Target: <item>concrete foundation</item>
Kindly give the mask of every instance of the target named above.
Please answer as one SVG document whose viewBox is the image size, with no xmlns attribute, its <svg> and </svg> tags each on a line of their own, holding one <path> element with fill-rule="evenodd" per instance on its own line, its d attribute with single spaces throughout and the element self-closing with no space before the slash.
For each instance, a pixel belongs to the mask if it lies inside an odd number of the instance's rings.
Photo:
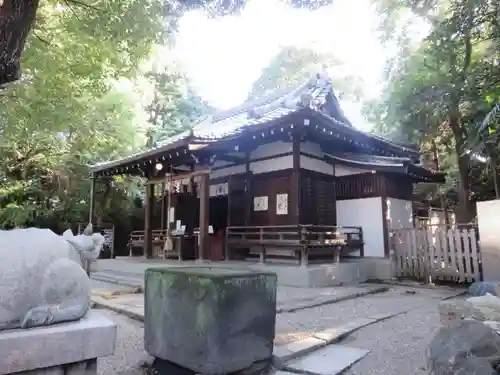
<svg viewBox="0 0 500 375">
<path fill-rule="evenodd" d="M 207 266 L 240 269 L 249 269 L 264 272 L 271 272 L 278 275 L 278 285 L 301 287 L 320 287 L 337 286 L 341 284 L 353 284 L 370 280 L 389 280 L 393 278 L 393 268 L 391 260 L 387 258 L 365 257 L 361 258 L 341 259 L 341 264 L 310 264 L 306 267 L 301 267 L 296 264 L 274 263 L 270 261 L 263 264 L 253 261 L 226 261 L 203 263 L 198 263 L 194 261 L 156 260 L 146 260 L 142 258 L 128 258 L 106 259 L 100 260 L 101 270 L 99 276 L 104 275 L 103 281 L 109 281 L 110 277 L 121 281 L 125 280 L 131 285 L 139 285 L 143 283 L 145 269 L 158 266 L 171 268 L 182 267 L 194 267 Z"/>
<path fill-rule="evenodd" d="M 269 271 L 277 274 L 279 285 L 301 287 L 322 287 L 335 286 L 347 284 L 354 284 L 371 280 L 389 280 L 393 277 L 391 260 L 384 258 L 360 258 L 362 259 L 343 260 L 338 264 L 320 264 L 303 267 L 292 265 L 282 265 L 269 263 L 263 264 L 256 263 L 248 266 L 248 267 L 262 271 Z"/>
<path fill-rule="evenodd" d="M 116 342 L 117 326 L 111 321 L 96 311 L 89 311 L 85 317 L 79 321 L 54 325 L 47 327 L 7 331 L 0 332 L 0 375 L 8 374 L 25 375 L 92 375 L 97 374 L 97 358 L 113 354 Z"/>
</svg>

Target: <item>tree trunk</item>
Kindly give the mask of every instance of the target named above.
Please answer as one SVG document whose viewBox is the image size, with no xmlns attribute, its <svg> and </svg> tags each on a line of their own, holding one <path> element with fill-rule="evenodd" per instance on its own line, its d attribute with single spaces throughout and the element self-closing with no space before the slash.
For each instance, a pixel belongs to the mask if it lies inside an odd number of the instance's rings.
<svg viewBox="0 0 500 375">
<path fill-rule="evenodd" d="M 469 171 L 470 167 L 469 162 L 470 159 L 468 155 L 457 155 L 458 159 L 458 169 L 459 173 L 458 190 L 458 204 L 456 212 L 456 222 L 460 224 L 470 223 L 473 219 L 474 213 L 472 202 L 470 200 L 470 192 L 471 194 L 470 185 L 470 176 Z"/>
<path fill-rule="evenodd" d="M 0 0 L 0 85 L 2 85 L 19 79 L 21 75 L 20 62 L 20 58 L 23 51 L 28 34 L 35 20 L 36 12 L 39 4 L 39 0 L 3 0 L 3 4 Z"/>
<path fill-rule="evenodd" d="M 456 223 L 463 224 L 469 223 L 473 220 L 474 212 L 470 198 L 471 189 L 470 188 L 471 183 L 470 176 L 470 156 L 466 152 L 466 145 L 467 137 L 465 131 L 460 124 L 460 120 L 458 104 L 449 116 L 449 125 L 454 135 L 455 141 L 455 149 L 457 156 L 457 162 L 459 175 L 458 188 L 458 204 L 456 212 Z"/>
</svg>

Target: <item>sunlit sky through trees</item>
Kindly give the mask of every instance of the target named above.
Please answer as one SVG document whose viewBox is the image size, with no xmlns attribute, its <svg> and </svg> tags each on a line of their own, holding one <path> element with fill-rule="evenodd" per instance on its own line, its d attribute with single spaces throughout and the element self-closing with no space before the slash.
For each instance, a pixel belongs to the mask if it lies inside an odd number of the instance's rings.
<svg viewBox="0 0 500 375">
<path fill-rule="evenodd" d="M 227 108 L 237 105 L 246 99 L 252 84 L 259 76 L 262 70 L 279 51 L 282 46 L 292 45 L 311 48 L 319 52 L 332 54 L 344 63 L 346 71 L 341 73 L 358 76 L 362 79 L 364 94 L 368 100 L 380 94 L 382 88 L 384 65 L 391 52 L 384 48 L 378 37 L 376 30 L 378 22 L 375 10 L 368 0 L 345 0 L 335 1 L 333 5 L 314 11 L 292 9 L 278 0 L 252 0 L 240 15 L 212 19 L 208 19 L 202 12 L 192 12 L 184 16 L 180 24 L 180 31 L 176 45 L 176 52 L 198 92 L 213 105 L 219 108 Z M 369 130 L 370 126 L 360 113 L 361 104 L 343 101 L 342 106 L 349 118 L 360 128 Z"/>
</svg>

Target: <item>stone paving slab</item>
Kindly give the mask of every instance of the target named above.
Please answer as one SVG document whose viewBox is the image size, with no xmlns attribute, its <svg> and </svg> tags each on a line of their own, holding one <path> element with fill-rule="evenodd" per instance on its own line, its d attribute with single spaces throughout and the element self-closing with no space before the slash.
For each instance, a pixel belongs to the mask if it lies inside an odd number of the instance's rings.
<svg viewBox="0 0 500 375">
<path fill-rule="evenodd" d="M 336 375 L 348 368 L 368 354 L 370 350 L 354 348 L 348 346 L 337 344 L 333 344 L 315 352 L 291 362 L 284 367 L 284 370 L 295 372 L 301 372 L 309 374 L 330 375 Z"/>
<path fill-rule="evenodd" d="M 351 298 L 356 294 L 365 295 L 368 289 L 371 294 L 388 290 L 389 286 L 383 285 L 359 284 L 355 286 L 342 286 L 336 287 L 314 288 L 295 287 L 278 285 L 277 296 L 278 312 L 293 312 L 305 308 L 318 306 Z M 96 284 L 102 289 L 104 285 L 108 285 L 108 289 L 113 289 L 113 284 L 118 288 L 134 288 L 143 287 L 144 283 L 144 273 L 138 273 L 133 274 L 129 273 L 127 277 L 123 276 L 126 272 L 115 270 L 105 270 L 91 275 L 93 285 Z"/>
<path fill-rule="evenodd" d="M 304 290 L 309 288 L 295 288 L 278 286 L 278 296 L 282 296 L 281 301 L 278 297 L 277 313 L 288 313 L 309 308 L 335 303 L 368 295 L 388 291 L 387 287 L 380 286 L 368 287 L 343 287 L 327 288 L 330 290 L 320 291 L 314 289 Z M 93 290 L 92 301 L 96 306 L 107 308 L 116 312 L 121 313 L 133 319 L 144 320 L 144 295 L 141 293 L 127 294 L 123 294 L 124 290 L 120 289 L 114 290 L 110 288 L 103 292 L 103 287 Z M 292 292 L 296 292 L 296 298 L 286 298 Z M 309 296 L 304 298 L 300 294 L 308 292 Z M 311 294 L 317 294 L 311 298 Z"/>
<path fill-rule="evenodd" d="M 313 332 L 307 337 L 293 341 L 284 345 L 280 345 L 278 341 L 275 339 L 274 355 L 284 362 L 286 362 L 305 355 L 326 346 L 340 341 L 353 332 L 372 324 L 373 324 L 390 318 L 398 314 L 389 314 L 385 315 L 382 315 L 376 318 L 362 318 L 353 320 L 348 323 L 317 332 Z"/>
</svg>

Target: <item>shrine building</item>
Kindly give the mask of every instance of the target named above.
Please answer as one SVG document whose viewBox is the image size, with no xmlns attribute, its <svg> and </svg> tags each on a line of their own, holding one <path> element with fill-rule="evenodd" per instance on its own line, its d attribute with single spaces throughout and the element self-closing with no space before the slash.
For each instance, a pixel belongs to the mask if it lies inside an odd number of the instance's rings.
<svg viewBox="0 0 500 375">
<path fill-rule="evenodd" d="M 288 90 L 279 90 L 261 99 L 211 115 L 185 132 L 160 142 L 154 147 L 118 160 L 98 164 L 91 168 L 93 178 L 126 174 L 144 177 L 146 189 L 144 231 L 130 233 L 130 254 L 179 259 L 225 260 L 297 265 L 304 266 L 382 261 L 388 267 L 390 255 L 389 233 L 391 229 L 414 227 L 413 190 L 416 183 L 444 183 L 445 175 L 420 165 L 420 152 L 412 145 L 396 143 L 356 128 L 343 113 L 329 78 L 319 73 L 299 86 Z M 155 212 L 159 212 L 160 220 L 155 220 Z"/>
</svg>

